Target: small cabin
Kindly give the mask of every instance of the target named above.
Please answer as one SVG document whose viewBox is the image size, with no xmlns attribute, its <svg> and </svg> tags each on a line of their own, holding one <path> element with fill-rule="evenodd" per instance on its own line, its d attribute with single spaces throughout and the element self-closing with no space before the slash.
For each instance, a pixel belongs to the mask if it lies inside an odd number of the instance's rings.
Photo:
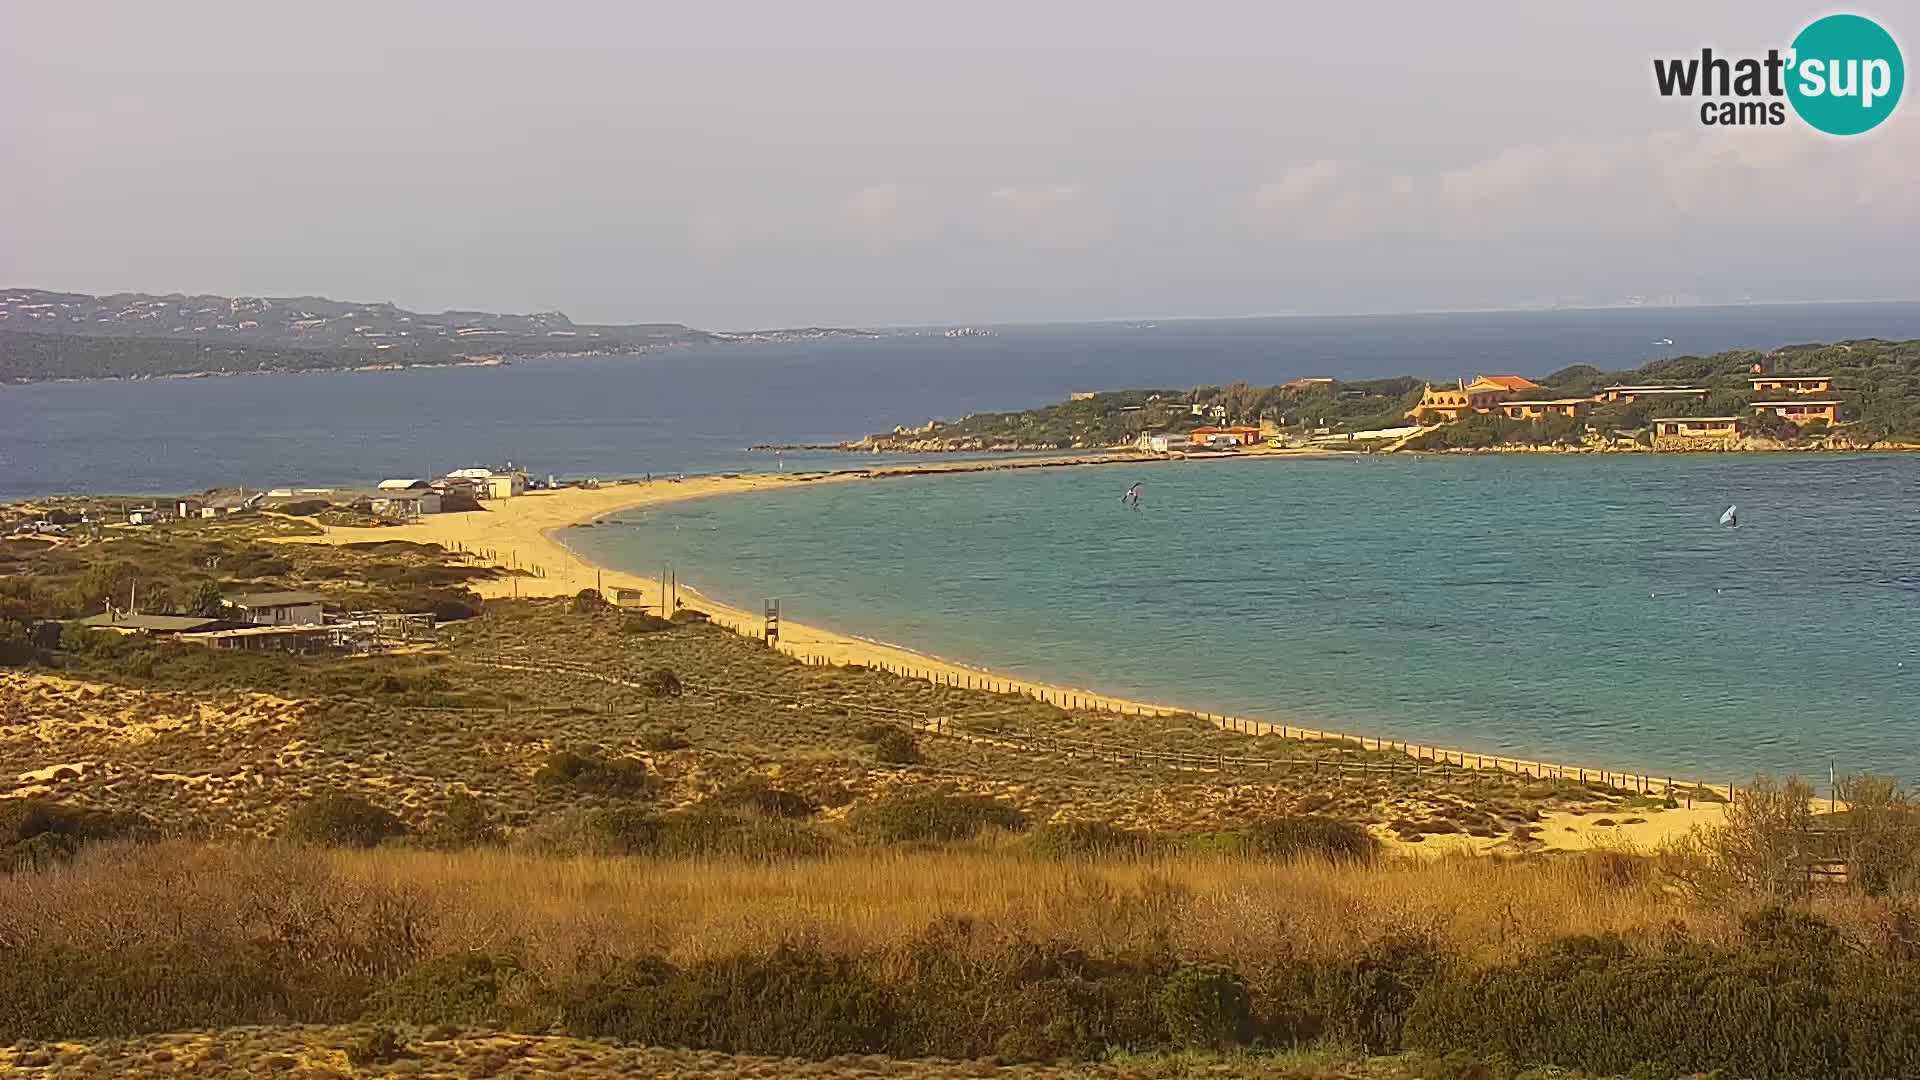
<svg viewBox="0 0 1920 1080">
<path fill-rule="evenodd" d="M 1771 412 L 1798 425 L 1806 425 L 1818 420 L 1832 424 L 1837 422 L 1837 410 L 1840 402 L 1832 400 L 1795 400 L 1791 401 L 1772 401 L 1754 402 L 1751 407 L 1758 413 Z"/>
<path fill-rule="evenodd" d="M 1691 439 L 1726 439 L 1739 437 L 1745 431 L 1745 420 L 1736 416 L 1718 417 L 1678 417 L 1656 418 L 1651 421 L 1657 437 Z"/>
<path fill-rule="evenodd" d="M 1830 392 L 1834 387 L 1830 376 L 1799 376 L 1755 375 L 1748 379 L 1752 393 L 1778 393 L 1800 395 Z"/>
</svg>

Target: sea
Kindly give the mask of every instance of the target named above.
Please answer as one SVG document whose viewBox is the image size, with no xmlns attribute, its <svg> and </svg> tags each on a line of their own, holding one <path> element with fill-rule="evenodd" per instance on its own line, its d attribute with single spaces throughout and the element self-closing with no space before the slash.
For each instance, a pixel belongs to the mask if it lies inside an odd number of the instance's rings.
<svg viewBox="0 0 1920 1080">
<path fill-rule="evenodd" d="M 1870 770 L 1920 784 L 1920 457 L 1907 455 L 1346 456 L 1017 471 L 788 488 L 632 511 L 564 535 L 566 544 L 601 563 L 647 573 L 670 567 L 681 582 L 748 610 L 777 597 L 784 622 L 817 625 L 1037 679 L 1177 706 L 1483 752 L 1728 784 L 1762 773 L 1818 779 Z M 1119 499 L 1133 482 L 1144 484 L 1137 511 Z M 1738 505 L 1737 528 L 1718 523 L 1726 507 Z"/>
<path fill-rule="evenodd" d="M 683 581 L 743 606 L 777 595 L 787 616 L 975 663 L 1157 701 L 1478 750 L 1727 782 L 1756 773 L 1878 770 L 1920 782 L 1920 459 L 1904 456 L 1728 455 L 1595 458 L 1547 455 L 1259 461 L 983 474 L 823 487 L 685 504 L 570 533 L 569 543 L 610 564 L 648 573 L 669 562 Z M 1540 375 L 1574 363 L 1626 368 L 1659 356 L 1867 337 L 1920 338 L 1920 302 L 1022 325 L 956 338 L 937 331 L 696 347 L 637 356 L 527 361 L 500 367 L 0 385 L 0 501 L 64 493 L 166 494 L 225 487 L 360 485 L 505 460 L 563 478 L 809 470 L 908 461 L 828 452 L 752 452 L 753 444 L 826 443 L 972 412 L 1032 408 L 1078 391 L 1334 377 Z M 1147 485 L 1138 511 L 1117 498 L 1136 479 Z M 1741 527 L 1721 529 L 1718 515 L 1737 503 Z"/>
<path fill-rule="evenodd" d="M 1023 409 L 1063 399 L 1072 391 L 1278 381 L 1313 376 L 1360 378 L 1412 375 L 1441 379 L 1502 371 L 1538 376 L 1577 362 L 1624 368 L 1658 356 L 1864 337 L 1920 338 L 1920 302 L 1176 321 L 992 327 L 990 336 L 947 337 L 938 330 L 855 338 L 703 346 L 637 356 L 525 361 L 501 367 L 0 385 L 0 501 L 58 493 L 168 494 L 226 487 L 359 485 L 512 460 L 542 478 L 780 470 L 862 464 L 842 454 L 752 454 L 750 445 L 830 443 L 980 411 Z"/>
</svg>

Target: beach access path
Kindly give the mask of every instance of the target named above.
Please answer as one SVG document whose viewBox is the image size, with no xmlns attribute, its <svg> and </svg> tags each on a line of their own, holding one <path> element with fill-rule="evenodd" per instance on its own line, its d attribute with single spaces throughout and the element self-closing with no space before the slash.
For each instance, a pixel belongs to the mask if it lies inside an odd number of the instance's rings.
<svg viewBox="0 0 1920 1080">
<path fill-rule="evenodd" d="M 593 487 L 570 487 L 482 503 L 483 510 L 432 515 L 405 525 L 359 528 L 325 526 L 325 534 L 275 538 L 275 542 L 341 544 L 400 540 L 433 544 L 470 553 L 489 553 L 492 564 L 528 572 L 471 583 L 483 598 L 572 596 L 595 588 L 612 597 L 620 589 L 638 591 L 649 611 L 659 612 L 666 584 L 661 578 L 595 565 L 565 546 L 557 535 L 568 528 L 617 513 L 700 498 L 901 476 L 1027 468 L 1165 461 L 1141 454 L 922 463 L 826 473 L 724 475 L 609 482 Z M 782 618 L 780 650 L 810 663 L 870 666 L 924 679 L 1036 697 L 1067 707 L 1153 715 L 1190 711 L 1172 705 L 1121 698 L 1092 690 L 1024 679 Z M 1550 848 L 1571 850 L 1626 845 L 1649 848 L 1696 825 L 1716 823 L 1724 817 L 1722 803 L 1700 801 L 1678 809 L 1650 811 L 1631 823 L 1563 814 L 1545 815 L 1537 839 Z M 764 613 L 731 606 L 677 582 L 675 593 L 685 606 L 705 613 L 716 623 L 752 639 L 763 637 Z M 1573 767 L 1446 750 L 1463 767 L 1498 767 L 1514 772 L 1565 770 L 1570 777 Z M 1306 738 L 1338 737 L 1340 733 L 1234 718 L 1236 729 Z M 1430 838 L 1418 848 L 1428 851 L 1484 850 L 1496 841 L 1461 836 Z M 1348 735 L 1370 749 L 1406 749 L 1416 757 L 1421 747 Z M 1588 769 L 1585 777 L 1619 783 L 1623 774 Z"/>
</svg>

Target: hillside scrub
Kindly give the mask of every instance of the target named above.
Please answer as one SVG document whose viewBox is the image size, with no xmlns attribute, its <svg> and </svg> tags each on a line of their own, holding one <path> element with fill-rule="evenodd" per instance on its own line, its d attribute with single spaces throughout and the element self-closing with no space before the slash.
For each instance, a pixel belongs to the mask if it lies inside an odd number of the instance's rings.
<svg viewBox="0 0 1920 1080">
<path fill-rule="evenodd" d="M 1920 958 L 1897 951 L 1897 899 L 1837 895 L 1806 906 L 1694 907 L 1652 883 L 1606 881 L 1578 863 L 1283 864 L 1212 858 L 1061 864 L 1008 852 L 831 857 L 819 863 L 556 861 L 499 853 L 434 854 L 386 849 L 303 854 L 273 848 L 223 849 L 172 843 L 87 848 L 66 868 L 0 877 L 0 944 L 16 962 L 0 966 L 0 1042 L 248 1024 L 333 1023 L 496 1025 L 617 1040 L 820 1059 L 847 1053 L 1042 1062 L 1189 1047 L 1282 1050 L 1322 1040 L 1376 1055 L 1416 1050 L 1431 1057 L 1653 1076 L 1718 1070 L 1752 1078 L 1913 1076 L 1920 1053 Z"/>
</svg>

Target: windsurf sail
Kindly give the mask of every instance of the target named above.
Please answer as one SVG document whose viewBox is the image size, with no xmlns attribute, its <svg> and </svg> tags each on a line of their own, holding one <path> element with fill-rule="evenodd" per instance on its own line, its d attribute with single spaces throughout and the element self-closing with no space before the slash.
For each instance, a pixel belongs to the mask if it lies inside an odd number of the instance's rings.
<svg viewBox="0 0 1920 1080">
<path fill-rule="evenodd" d="M 1719 518 L 1719 523 L 1724 526 L 1731 527 L 1738 527 L 1737 509 L 1737 505 L 1732 505 L 1727 508 Z"/>
</svg>

